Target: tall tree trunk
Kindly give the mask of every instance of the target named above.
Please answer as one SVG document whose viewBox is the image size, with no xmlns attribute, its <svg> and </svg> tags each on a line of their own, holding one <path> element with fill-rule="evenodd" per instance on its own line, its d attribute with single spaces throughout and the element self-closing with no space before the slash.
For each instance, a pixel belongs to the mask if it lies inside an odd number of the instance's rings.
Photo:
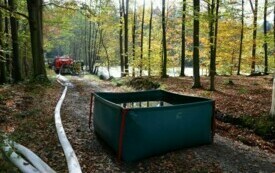
<svg viewBox="0 0 275 173">
<path fill-rule="evenodd" d="M 95 60 L 99 58 L 97 57 L 99 50 L 99 46 L 97 46 L 101 44 L 100 39 L 98 42 L 98 33 L 100 32 L 99 29 L 99 25 L 98 27 L 95 23 L 94 25 L 94 30 L 93 34 L 94 33 L 92 37 L 93 38 L 92 47 L 91 45 L 92 49 L 91 47 L 92 51 L 91 58 L 88 59 L 90 59 L 91 73 L 95 74 L 96 73 L 96 69 L 94 69 L 95 61 Z"/>
<path fill-rule="evenodd" d="M 273 37 L 274 45 L 274 53 L 273 62 L 275 65 L 275 5 L 274 3 L 273 16 L 273 24 L 274 24 L 273 29 L 273 33 L 274 39 Z"/>
<path fill-rule="evenodd" d="M 251 71 L 251 74 L 255 73 L 256 57 L 256 48 L 257 44 L 256 46 L 257 29 L 257 21 L 258 5 L 258 0 L 255 0 L 255 10 L 254 8 L 251 0 L 249 0 L 251 7 L 251 8 L 253 12 L 253 38 L 252 53 Z"/>
<path fill-rule="evenodd" d="M 267 37 L 267 12 L 268 0 L 265 0 L 264 7 L 264 74 L 268 74 L 268 52 Z"/>
<path fill-rule="evenodd" d="M 29 22 L 31 38 L 32 55 L 33 61 L 33 78 L 36 79 L 48 80 L 47 78 L 43 54 L 43 44 L 42 15 L 42 0 L 27 0 L 28 11 L 29 17 Z"/>
<path fill-rule="evenodd" d="M 194 81 L 193 88 L 199 88 L 201 87 L 200 78 L 200 71 L 199 54 L 199 44 L 200 46 L 199 37 L 199 33 L 200 29 L 199 24 L 200 24 L 199 20 L 200 6 L 200 0 L 193 0 L 193 12 L 194 16 L 193 23 L 193 75 Z"/>
<path fill-rule="evenodd" d="M 167 77 L 166 71 L 167 65 L 167 51 L 166 36 L 166 26 L 165 11 L 165 0 L 162 0 L 162 37 L 163 55 L 162 68 L 162 72 L 161 77 L 163 78 Z"/>
<path fill-rule="evenodd" d="M 18 28 L 17 23 L 18 25 L 17 19 L 13 16 L 11 14 L 10 19 L 11 28 L 12 42 L 13 53 L 12 66 L 12 77 L 15 83 L 21 81 L 22 79 L 21 65 L 20 60 L 19 49 L 18 32 Z M 14 11 L 16 10 L 16 6 L 14 2 L 14 0 L 9 0 L 8 3 L 11 10 Z"/>
<path fill-rule="evenodd" d="M 134 63 L 135 57 L 136 56 L 135 53 L 136 53 L 135 48 L 135 44 L 136 44 L 135 40 L 136 36 L 135 37 L 136 31 L 136 17 L 137 19 L 136 12 L 136 0 L 134 2 L 134 9 L 133 16 L 134 14 L 133 18 L 132 33 L 132 43 L 133 41 L 132 46 L 133 61 Z M 134 64 L 132 68 L 133 68 L 132 76 L 135 77 L 135 65 Z"/>
<path fill-rule="evenodd" d="M 129 75 L 129 71 L 128 56 L 128 14 L 129 4 L 129 0 L 126 0 L 125 8 L 124 13 L 124 28 L 125 36 L 124 40 L 125 54 L 125 59 L 124 64 L 125 62 L 124 66 L 125 64 L 125 75 Z"/>
<path fill-rule="evenodd" d="M 119 37 L 120 53 L 120 63 L 121 73 L 121 77 L 125 76 L 124 75 L 124 63 L 123 48 L 123 13 L 124 13 L 123 11 L 124 5 L 121 5 L 125 3 L 121 3 L 121 1 L 123 2 L 124 0 L 119 0 L 120 14 L 120 22 Z"/>
<path fill-rule="evenodd" d="M 215 2 L 215 0 L 212 0 L 211 5 L 209 2 L 208 6 L 209 22 L 209 33 L 210 51 L 210 91 L 214 91 L 215 89 L 215 58 L 214 49 L 215 45 L 214 40 L 214 25 L 215 17 L 217 16 L 214 16 Z"/>
<path fill-rule="evenodd" d="M 149 65 L 148 70 L 148 76 L 151 76 L 151 42 L 152 28 L 152 24 L 153 8 L 153 1 L 151 0 L 151 9 L 150 13 L 149 28 L 149 41 L 148 45 L 149 43 L 148 48 L 148 67 Z"/>
<path fill-rule="evenodd" d="M 218 32 L 218 28 L 219 12 L 219 0 L 216 0 L 216 6 L 215 10 L 216 8 L 215 15 L 215 26 L 214 41 L 214 63 L 215 61 L 214 66 L 214 73 L 216 76 L 216 57 L 217 47 L 218 43 L 217 45 Z"/>
<path fill-rule="evenodd" d="M 238 66 L 237 75 L 240 75 L 241 66 L 242 54 L 243 48 L 243 44 L 244 28 L 244 0 L 242 0 L 242 8 L 241 23 L 241 29 L 240 44 L 239 57 L 238 62 Z"/>
<path fill-rule="evenodd" d="M 183 0 L 182 13 L 182 42 L 181 47 L 182 45 L 181 52 L 181 69 L 180 76 L 185 76 L 185 41 L 186 43 L 185 34 L 185 28 L 186 12 L 186 0 Z"/>
<path fill-rule="evenodd" d="M 6 83 L 7 82 L 6 73 L 5 55 L 3 51 L 4 50 L 4 46 L 3 37 L 0 37 L 0 50 L 3 50 L 1 51 L 0 52 L 0 84 Z M 4 23 L 2 12 L 0 10 L 0 32 L 1 36 L 4 35 L 3 23 Z M 2 0 L 0 2 L 1 6 L 2 4 Z"/>
<path fill-rule="evenodd" d="M 89 26 L 88 29 L 88 38 L 87 51 L 89 66 L 89 73 L 93 73 L 92 60 L 92 42 L 91 44 L 93 33 L 92 34 L 92 22 L 90 19 L 88 25 Z M 92 4 L 92 0 L 90 0 L 89 3 L 89 8 L 91 8 Z M 93 28 L 94 29 L 96 28 L 94 26 Z M 95 31 L 93 30 L 93 32 Z"/>
<path fill-rule="evenodd" d="M 141 42 L 140 47 L 141 51 L 140 58 L 140 76 L 142 76 L 143 64 L 143 39 L 144 35 L 143 37 L 144 29 L 144 23 L 145 9 L 145 0 L 143 0 L 143 7 L 142 16 L 141 31 Z"/>
<path fill-rule="evenodd" d="M 87 42 L 88 38 L 87 29 L 87 20 L 85 17 L 84 22 L 84 50 L 85 64 L 86 68 L 85 69 L 87 72 L 89 62 L 88 61 L 89 57 L 88 59 L 88 46 Z"/>
<path fill-rule="evenodd" d="M 9 53 L 5 53 L 6 63 L 6 68 L 8 80 L 10 80 L 11 76 L 11 62 L 10 58 L 11 58 Z M 9 38 L 9 20 L 8 16 L 5 16 L 5 30 L 4 28 L 5 35 L 5 39 L 8 40 Z M 10 49 L 10 45 L 8 41 L 5 44 L 5 49 L 8 49 L 6 50 Z M 9 7 L 8 6 L 8 2 L 9 1 L 5 0 L 5 6 Z"/>
</svg>

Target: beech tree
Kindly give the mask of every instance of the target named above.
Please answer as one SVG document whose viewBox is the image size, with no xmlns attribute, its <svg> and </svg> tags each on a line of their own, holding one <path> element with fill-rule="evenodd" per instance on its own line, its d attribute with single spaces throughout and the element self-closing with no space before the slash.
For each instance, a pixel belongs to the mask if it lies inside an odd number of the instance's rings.
<svg viewBox="0 0 275 173">
<path fill-rule="evenodd" d="M 264 5 L 264 74 L 268 74 L 268 51 L 267 36 L 267 14 L 268 0 L 265 0 Z"/>
<path fill-rule="evenodd" d="M 12 42 L 12 77 L 15 83 L 20 81 L 22 80 L 21 67 L 20 57 L 19 48 L 18 31 L 18 22 L 16 18 L 16 17 L 11 14 L 10 17 L 11 34 Z M 14 0 L 9 0 L 8 2 L 9 8 L 10 6 L 11 12 L 17 11 L 16 10 L 16 5 Z"/>
<path fill-rule="evenodd" d="M 124 14 L 123 10 L 124 6 L 122 4 L 124 3 L 120 1 L 122 0 L 119 0 L 119 9 L 120 19 L 119 34 L 119 43 L 120 59 L 120 63 L 121 73 L 121 77 L 123 77 L 124 73 L 124 63 L 123 48 L 123 12 Z"/>
<path fill-rule="evenodd" d="M 215 90 L 214 78 L 215 76 L 215 60 L 214 47 L 216 46 L 214 42 L 214 25 L 215 17 L 217 16 L 214 16 L 215 0 L 212 0 L 212 1 L 208 3 L 208 7 L 209 25 L 209 34 L 210 52 L 210 90 L 213 91 Z"/>
<path fill-rule="evenodd" d="M 253 4 L 251 0 L 249 0 L 252 12 L 253 12 L 253 37 L 252 52 L 251 69 L 251 74 L 255 73 L 256 57 L 256 49 L 257 43 L 256 45 L 257 29 L 257 23 L 258 7 L 258 0 L 255 0 L 255 7 L 253 7 Z"/>
<path fill-rule="evenodd" d="M 132 58 L 134 62 L 135 60 L 136 52 L 135 47 L 136 49 L 135 45 L 136 47 L 136 40 L 135 42 L 136 38 L 136 17 L 137 19 L 136 10 L 136 0 L 134 2 L 133 18 L 132 31 Z M 135 66 L 133 66 L 132 76 L 135 77 Z"/>
<path fill-rule="evenodd" d="M 151 0 L 151 7 L 150 12 L 149 27 L 149 36 L 148 40 L 149 38 L 148 45 L 148 76 L 151 76 L 151 51 L 152 53 L 151 47 L 151 43 L 152 37 L 151 39 L 152 35 L 152 27 L 153 11 L 153 1 Z"/>
<path fill-rule="evenodd" d="M 6 83 L 7 82 L 6 67 L 6 62 L 5 64 L 6 60 L 4 50 L 4 44 L 3 37 L 0 37 L 0 84 Z M 3 26 L 4 22 L 3 18 L 2 11 L 0 11 L 0 32 L 1 36 L 2 36 L 6 35 L 4 34 L 4 30 Z M 3 2 L 3 1 L 1 0 L 0 3 L 2 6 Z"/>
<path fill-rule="evenodd" d="M 165 0 L 162 0 L 162 49 L 163 47 L 162 51 L 163 55 L 162 60 L 162 70 L 161 77 L 163 78 L 167 77 L 167 71 L 166 73 L 167 63 L 167 53 L 166 36 L 166 26 L 165 11 L 166 7 L 165 6 Z"/>
<path fill-rule="evenodd" d="M 124 48 L 125 46 L 124 51 L 125 56 L 124 54 L 125 60 L 124 58 L 125 71 L 125 75 L 129 75 L 129 71 L 128 56 L 129 52 L 128 54 L 128 14 L 129 4 L 129 0 L 126 0 L 126 2 L 125 7 L 123 11 L 124 11 Z M 125 0 L 121 0 L 123 1 Z"/>
<path fill-rule="evenodd" d="M 240 13 L 242 13 L 241 16 L 241 29 L 240 44 L 239 57 L 238 62 L 238 66 L 237 75 L 240 75 L 241 65 L 242 56 L 243 50 L 243 44 L 244 28 L 244 0 L 242 0 L 241 5 L 242 12 Z"/>
<path fill-rule="evenodd" d="M 199 22 L 200 4 L 200 0 L 194 0 L 193 3 L 193 16 L 194 14 L 193 21 L 193 77 L 194 81 L 193 88 L 199 88 L 201 87 L 200 78 L 200 70 L 199 53 L 199 44 L 200 46 L 199 38 L 200 26 L 199 28 L 200 22 Z"/>
<path fill-rule="evenodd" d="M 186 43 L 185 34 L 185 28 L 186 12 L 186 0 L 183 0 L 182 9 L 182 34 L 181 47 L 182 45 L 181 50 L 181 69 L 180 76 L 185 76 L 185 72 L 184 74 L 185 68 L 185 41 Z"/>
<path fill-rule="evenodd" d="M 140 49 L 141 53 L 140 54 L 140 65 L 139 63 L 140 69 L 140 76 L 142 76 L 143 66 L 143 48 L 144 32 L 144 25 L 145 9 L 145 0 L 143 0 L 143 8 L 142 15 L 141 30 L 141 36 Z"/>
</svg>

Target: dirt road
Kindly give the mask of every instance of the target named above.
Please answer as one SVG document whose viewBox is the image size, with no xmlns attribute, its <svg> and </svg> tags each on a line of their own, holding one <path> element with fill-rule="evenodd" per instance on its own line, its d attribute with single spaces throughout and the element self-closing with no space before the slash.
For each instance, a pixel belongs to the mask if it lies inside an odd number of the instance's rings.
<svg viewBox="0 0 275 173">
<path fill-rule="evenodd" d="M 195 148 L 185 149 L 146 159 L 136 163 L 127 164 L 117 162 L 114 153 L 99 140 L 95 135 L 92 126 L 92 131 L 88 127 L 88 117 L 89 111 L 90 93 L 93 91 L 122 91 L 122 89 L 113 86 L 109 84 L 103 84 L 100 82 L 91 82 L 74 76 L 71 81 L 75 86 L 69 89 L 62 108 L 61 113 L 65 130 L 70 141 L 75 151 L 84 172 L 247 172 L 251 173 L 265 172 L 270 173 L 275 172 L 275 155 L 259 149 L 255 147 L 251 147 L 216 134 L 214 140 L 214 144 Z"/>
</svg>

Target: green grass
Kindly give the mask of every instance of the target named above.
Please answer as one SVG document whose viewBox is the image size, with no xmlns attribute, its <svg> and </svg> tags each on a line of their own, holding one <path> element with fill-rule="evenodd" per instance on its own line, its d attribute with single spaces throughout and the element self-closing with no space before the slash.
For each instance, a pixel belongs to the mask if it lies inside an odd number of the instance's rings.
<svg viewBox="0 0 275 173">
<path fill-rule="evenodd" d="M 247 94 L 248 92 L 249 91 L 245 88 L 240 88 L 239 93 L 242 94 Z"/>
</svg>

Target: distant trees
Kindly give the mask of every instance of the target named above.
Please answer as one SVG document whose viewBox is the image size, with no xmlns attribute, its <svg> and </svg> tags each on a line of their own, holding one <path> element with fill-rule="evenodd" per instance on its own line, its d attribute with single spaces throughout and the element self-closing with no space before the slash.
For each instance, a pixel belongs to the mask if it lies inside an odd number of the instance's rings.
<svg viewBox="0 0 275 173">
<path fill-rule="evenodd" d="M 190 1 L 182 0 L 181 2 L 163 1 L 161 6 L 154 5 L 152 0 L 150 5 L 135 2 L 135 0 L 119 0 L 121 6 L 117 7 L 117 0 L 101 1 L 85 1 L 88 3 L 62 2 L 47 2 L 44 6 L 45 19 L 41 20 L 42 1 L 25 0 L 27 1 L 2 0 L 0 7 L 2 14 L 0 30 L 2 34 L 0 45 L 1 49 L 0 74 L 0 84 L 9 81 L 19 81 L 32 74 L 32 78 L 46 77 L 43 49 L 54 54 L 69 54 L 79 60 L 83 60 L 89 72 L 96 73 L 99 66 L 112 66 L 119 65 L 123 76 L 132 72 L 132 76 L 136 76 L 135 69 L 139 69 L 139 74 L 145 74 L 147 70 L 149 76 L 159 74 L 163 77 L 167 77 L 170 69 L 182 76 L 186 75 L 185 66 L 194 65 L 194 84 L 198 85 L 200 68 L 207 69 L 210 76 L 210 89 L 213 91 L 215 82 L 214 78 L 215 74 L 229 74 L 254 73 L 256 69 L 266 74 L 272 72 L 275 61 L 269 60 L 272 55 L 271 48 L 275 39 L 271 38 L 270 25 L 263 25 L 264 32 L 259 32 L 261 26 L 257 26 L 257 16 L 262 16 L 266 21 L 271 12 L 271 2 L 265 0 L 264 3 L 256 1 L 246 1 L 232 2 L 212 0 L 200 1 L 199 7 L 204 8 L 208 2 L 215 7 L 209 6 L 209 11 L 203 10 L 192 14 L 187 12 L 192 5 Z M 250 4 L 252 14 L 244 13 L 244 6 Z M 247 15 L 253 16 L 253 23 L 245 22 Z M 222 20 L 218 22 L 218 11 L 221 7 Z M 41 31 L 42 23 L 36 21 L 46 22 Z M 263 51 L 255 51 L 263 46 Z M 250 33 L 252 31 L 252 39 L 249 39 Z M 198 22 L 202 27 L 198 29 Z M 251 40 L 252 49 L 249 45 Z M 210 16 L 206 21 L 206 16 Z M 193 17 L 194 25 L 191 21 Z"/>
</svg>

